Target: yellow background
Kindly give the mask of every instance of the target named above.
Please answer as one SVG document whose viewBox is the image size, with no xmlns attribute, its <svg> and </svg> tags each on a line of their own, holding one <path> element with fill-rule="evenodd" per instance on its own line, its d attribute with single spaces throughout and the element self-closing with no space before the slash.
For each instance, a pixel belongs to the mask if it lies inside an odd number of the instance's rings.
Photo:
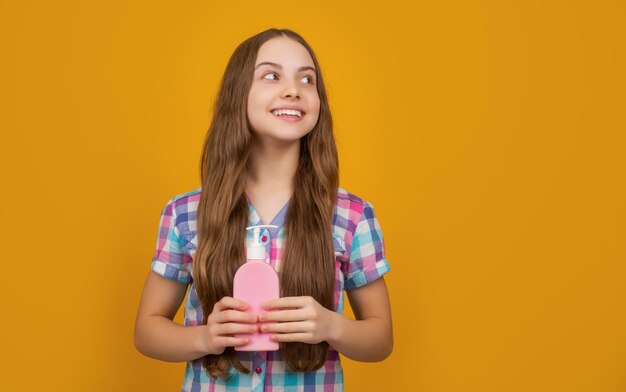
<svg viewBox="0 0 626 392">
<path fill-rule="evenodd" d="M 178 391 L 185 364 L 160 362 L 138 354 L 133 345 L 133 325 L 141 289 L 154 252 L 160 210 L 171 196 L 199 187 L 198 163 L 212 103 L 228 58 L 241 41 L 269 27 L 291 28 L 303 35 L 317 52 L 327 84 L 340 154 L 341 186 L 373 203 L 382 227 L 392 270 L 387 276 L 393 311 L 395 351 L 382 363 L 344 362 L 347 391 L 626 391 L 626 223 L 625 202 L 626 6 L 623 1 L 320 1 L 316 2 L 262 1 L 9 1 L 0 1 L 0 108 L 2 191 L 2 316 L 0 388 L 5 391 Z"/>
</svg>

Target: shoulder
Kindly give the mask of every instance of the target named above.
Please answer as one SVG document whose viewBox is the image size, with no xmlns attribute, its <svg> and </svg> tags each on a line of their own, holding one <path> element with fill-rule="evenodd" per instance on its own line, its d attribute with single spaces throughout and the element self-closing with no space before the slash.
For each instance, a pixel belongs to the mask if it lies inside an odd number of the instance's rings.
<svg viewBox="0 0 626 392">
<path fill-rule="evenodd" d="M 196 189 L 189 191 L 185 193 L 178 194 L 174 196 L 170 199 L 169 203 L 176 207 L 184 205 L 191 203 L 196 203 L 199 201 L 201 193 L 201 188 L 196 188 Z"/>
<path fill-rule="evenodd" d="M 365 200 L 354 194 L 349 192 L 345 189 L 339 186 L 337 194 L 337 199 L 340 200 L 349 200 L 356 203 L 361 204 L 366 204 Z"/>
<path fill-rule="evenodd" d="M 354 194 L 349 192 L 343 188 L 339 187 L 338 189 L 335 210 L 335 214 L 345 217 L 358 220 L 363 213 L 365 209 L 372 208 L 371 204 L 362 198 Z"/>
<path fill-rule="evenodd" d="M 333 219 L 333 229 L 334 235 L 337 235 L 349 242 L 356 231 L 361 222 L 368 219 L 373 216 L 373 207 L 369 202 L 358 196 L 340 187 L 338 190 Z"/>
<path fill-rule="evenodd" d="M 167 202 L 165 209 L 171 209 L 174 215 L 178 215 L 186 213 L 197 210 L 197 207 L 200 199 L 201 191 L 201 187 L 193 190 L 183 193 L 175 195 Z"/>
<path fill-rule="evenodd" d="M 170 198 L 163 209 L 162 214 L 164 216 L 173 218 L 174 222 L 174 225 L 179 232 L 184 233 L 194 231 L 196 227 L 196 215 L 201 193 L 201 188 L 196 188 L 196 189 L 183 193 L 177 194 Z"/>
</svg>

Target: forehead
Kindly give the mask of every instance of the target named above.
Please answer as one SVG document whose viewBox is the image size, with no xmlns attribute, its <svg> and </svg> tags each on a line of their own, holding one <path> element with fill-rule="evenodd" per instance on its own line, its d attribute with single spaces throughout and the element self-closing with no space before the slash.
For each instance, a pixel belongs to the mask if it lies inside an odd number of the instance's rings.
<svg viewBox="0 0 626 392">
<path fill-rule="evenodd" d="M 315 67 L 312 58 L 306 48 L 298 42 L 292 39 L 285 37 L 275 37 L 265 42 L 259 49 L 254 67 L 261 62 L 273 62 L 281 65 L 286 69 L 296 69 L 305 66 Z"/>
</svg>

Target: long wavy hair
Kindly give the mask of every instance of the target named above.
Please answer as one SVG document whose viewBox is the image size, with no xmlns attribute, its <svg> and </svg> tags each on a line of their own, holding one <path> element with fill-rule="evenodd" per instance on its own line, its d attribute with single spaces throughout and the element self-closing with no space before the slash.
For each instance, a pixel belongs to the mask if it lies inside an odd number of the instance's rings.
<svg viewBox="0 0 626 392">
<path fill-rule="evenodd" d="M 231 296 L 235 271 L 245 262 L 245 229 L 249 219 L 249 210 L 245 192 L 252 136 L 247 114 L 247 98 L 251 87 L 256 57 L 262 44 L 274 37 L 284 36 L 299 42 L 308 50 L 316 69 L 317 90 L 320 101 L 320 112 L 315 128 L 300 140 L 300 157 L 294 180 L 294 191 L 286 216 L 286 242 L 280 283 L 282 296 L 311 296 L 327 309 L 334 310 L 334 285 L 335 273 L 333 244 L 331 235 L 332 219 L 339 181 L 337 152 L 333 132 L 332 119 L 320 66 L 312 49 L 300 35 L 288 29 L 271 29 L 262 32 L 242 42 L 233 53 L 226 67 L 213 108 L 213 117 L 203 147 L 200 170 L 202 190 L 197 212 L 198 244 L 193 265 L 193 277 L 198 297 L 202 306 L 204 324 L 215 303 L 225 296 Z M 292 371 L 312 371 L 324 366 L 328 353 L 328 343 L 309 344 L 294 342 L 280 344 L 280 353 Z M 215 377 L 226 377 L 231 366 L 244 373 L 251 372 L 238 360 L 234 347 L 227 347 L 222 354 L 204 356 L 203 366 L 208 374 Z"/>
</svg>

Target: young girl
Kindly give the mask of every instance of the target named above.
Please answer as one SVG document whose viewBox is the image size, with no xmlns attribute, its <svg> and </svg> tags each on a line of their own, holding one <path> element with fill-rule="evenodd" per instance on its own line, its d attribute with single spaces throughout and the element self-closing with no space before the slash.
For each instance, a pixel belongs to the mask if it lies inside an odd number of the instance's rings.
<svg viewBox="0 0 626 392">
<path fill-rule="evenodd" d="M 338 162 L 330 110 L 319 64 L 312 50 L 302 37 L 290 30 L 269 29 L 244 41 L 234 52 L 227 66 L 214 107 L 214 116 L 205 141 L 201 163 L 201 188 L 173 197 L 162 210 L 156 252 L 144 287 L 135 325 L 135 345 L 142 354 L 165 361 L 187 361 L 182 391 L 278 390 L 319 391 L 343 390 L 343 375 L 339 353 L 356 361 L 382 361 L 392 352 L 393 342 L 389 298 L 383 275 L 391 269 L 385 257 L 382 233 L 371 204 L 338 187 Z M 234 272 L 245 262 L 246 226 L 270 224 L 278 227 L 261 232 L 270 265 L 278 270 L 282 297 L 266 303 L 261 314 L 246 312 L 247 304 L 232 297 Z M 280 351 L 260 352 L 235 352 L 234 347 L 248 343 L 245 334 L 259 331 L 272 333 L 272 339 L 280 343 Z M 357 320 L 342 317 L 344 288 Z M 172 321 L 187 291 L 183 326 Z"/>
</svg>

